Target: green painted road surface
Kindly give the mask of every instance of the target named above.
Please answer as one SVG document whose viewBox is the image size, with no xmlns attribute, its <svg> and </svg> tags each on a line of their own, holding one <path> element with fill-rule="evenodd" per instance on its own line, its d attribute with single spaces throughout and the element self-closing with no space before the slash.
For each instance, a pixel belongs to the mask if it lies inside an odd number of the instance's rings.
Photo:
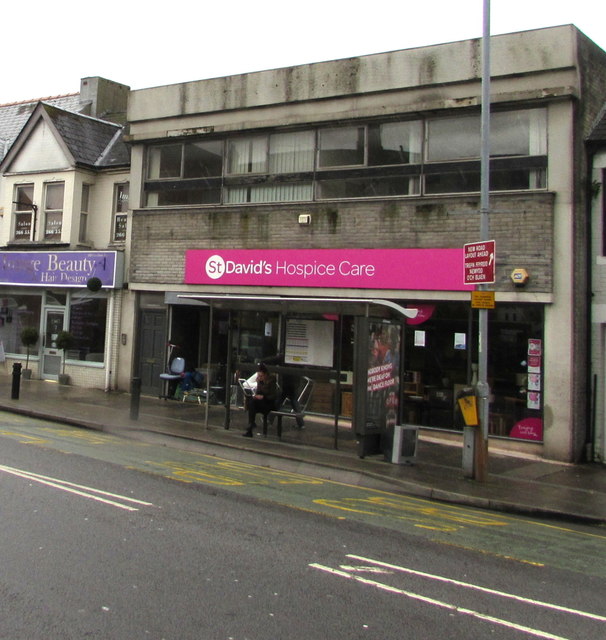
<svg viewBox="0 0 606 640">
<path fill-rule="evenodd" d="M 210 487 L 328 517 L 371 525 L 420 536 L 428 540 L 539 566 L 545 565 L 606 577 L 606 527 L 562 524 L 552 520 L 543 521 L 472 508 L 455 506 L 387 491 L 382 491 L 230 459 L 227 448 L 224 457 L 124 438 L 109 434 L 60 425 L 10 414 L 3 414 L 0 438 L 9 438 L 29 446 L 40 447 L 83 456 L 186 483 Z"/>
</svg>

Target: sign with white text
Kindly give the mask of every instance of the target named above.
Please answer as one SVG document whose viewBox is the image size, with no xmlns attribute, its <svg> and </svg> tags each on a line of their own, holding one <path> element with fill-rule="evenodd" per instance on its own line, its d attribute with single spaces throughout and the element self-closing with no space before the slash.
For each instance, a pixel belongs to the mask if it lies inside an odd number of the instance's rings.
<svg viewBox="0 0 606 640">
<path fill-rule="evenodd" d="M 493 283 L 495 282 L 495 240 L 477 242 L 464 245 L 464 284 L 469 285 L 475 285 Z"/>
<path fill-rule="evenodd" d="M 461 291 L 471 289 L 460 282 L 459 270 L 463 252 L 461 248 L 411 249 L 338 249 L 238 250 L 186 250 L 184 284 L 254 286 L 323 287 L 350 289 L 383 289 Z"/>
</svg>

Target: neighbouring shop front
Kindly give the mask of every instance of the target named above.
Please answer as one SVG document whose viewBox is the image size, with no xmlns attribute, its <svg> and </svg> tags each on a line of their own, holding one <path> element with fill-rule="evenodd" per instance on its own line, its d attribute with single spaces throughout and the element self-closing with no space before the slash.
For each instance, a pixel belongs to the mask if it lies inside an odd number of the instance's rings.
<svg viewBox="0 0 606 640">
<path fill-rule="evenodd" d="M 112 322 L 116 313 L 115 304 L 115 291 L 121 289 L 123 276 L 123 253 L 114 251 L 93 251 L 85 252 L 63 251 L 12 251 L 0 253 L 0 340 L 6 362 L 20 362 L 31 370 L 34 377 L 49 380 L 57 380 L 65 367 L 65 371 L 76 384 L 95 386 L 106 385 L 112 350 Z M 26 347 L 21 336 L 27 326 L 37 330 L 39 338 L 35 344 Z M 62 330 L 71 335 L 71 344 L 64 350 L 57 347 L 57 337 Z"/>
<path fill-rule="evenodd" d="M 314 390 L 307 411 L 325 421 L 327 446 L 339 446 L 339 441 L 375 434 L 378 449 L 389 443 L 393 424 L 413 424 L 437 430 L 461 431 L 463 424 L 457 405 L 457 394 L 477 381 L 477 313 L 470 308 L 468 288 L 462 284 L 462 253 L 457 250 L 379 250 L 231 251 L 188 251 L 184 284 L 197 286 L 199 292 L 156 294 L 154 303 L 141 306 L 142 326 L 153 325 L 152 315 L 164 320 L 159 333 L 164 368 L 176 354 L 185 358 L 187 369 L 205 374 L 211 401 L 225 407 L 224 426 L 230 426 L 230 409 L 242 405 L 237 379 L 252 374 L 260 360 L 269 364 L 279 377 L 293 374 L 314 379 Z M 543 306 L 538 304 L 500 303 L 489 314 L 489 381 L 491 389 L 489 436 L 541 442 L 542 438 Z M 152 360 L 153 339 L 139 356 L 141 366 Z M 456 292 L 457 300 L 439 300 L 439 291 Z M 301 296 L 289 295 L 287 285 L 305 293 Z M 407 297 L 384 297 L 401 291 L 411 294 Z M 149 381 L 157 386 L 160 368 Z M 219 292 L 215 285 L 220 283 L 228 292 Z"/>
</svg>

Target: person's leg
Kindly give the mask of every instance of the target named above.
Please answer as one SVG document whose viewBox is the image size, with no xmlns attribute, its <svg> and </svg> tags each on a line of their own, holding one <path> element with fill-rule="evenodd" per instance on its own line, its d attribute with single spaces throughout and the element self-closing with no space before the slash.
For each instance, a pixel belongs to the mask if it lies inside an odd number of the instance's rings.
<svg viewBox="0 0 606 640">
<path fill-rule="evenodd" d="M 246 437 L 253 437 L 253 431 L 256 427 L 256 415 L 259 410 L 258 405 L 259 401 L 254 398 L 249 398 L 247 403 L 248 417 L 248 426 L 246 431 L 243 435 Z"/>
</svg>

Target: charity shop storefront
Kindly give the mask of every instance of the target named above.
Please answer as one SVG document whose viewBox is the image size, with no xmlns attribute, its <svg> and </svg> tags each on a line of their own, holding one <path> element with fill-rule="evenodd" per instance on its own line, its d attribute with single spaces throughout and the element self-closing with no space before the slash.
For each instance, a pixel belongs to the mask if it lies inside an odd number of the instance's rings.
<svg viewBox="0 0 606 640">
<path fill-rule="evenodd" d="M 0 251 L 0 343 L 2 347 L 2 356 L 7 363 L 21 362 L 26 375 L 45 380 L 59 380 L 62 375 L 73 384 L 107 389 L 110 385 L 110 377 L 116 337 L 120 333 L 112 329 L 119 326 L 120 301 L 124 267 L 123 252 L 112 251 Z"/>
<path fill-rule="evenodd" d="M 184 280 L 182 290 L 163 293 L 168 319 L 163 338 L 171 353 L 164 353 L 168 366 L 175 355 L 185 358 L 187 370 L 203 373 L 210 400 L 225 408 L 224 426 L 230 427 L 234 409 L 241 409 L 242 401 L 238 380 L 253 375 L 258 362 L 265 362 L 279 379 L 313 380 L 313 391 L 305 411 L 325 428 L 325 445 L 338 447 L 345 441 L 355 441 L 370 448 L 362 453 L 388 448 L 394 424 L 412 424 L 437 431 L 461 432 L 463 424 L 456 400 L 460 391 L 477 382 L 478 313 L 470 307 L 470 286 L 463 284 L 463 249 L 338 249 L 246 250 L 187 250 L 184 257 Z M 542 440 L 543 305 L 502 302 L 489 315 L 490 437 L 538 442 Z"/>
</svg>

